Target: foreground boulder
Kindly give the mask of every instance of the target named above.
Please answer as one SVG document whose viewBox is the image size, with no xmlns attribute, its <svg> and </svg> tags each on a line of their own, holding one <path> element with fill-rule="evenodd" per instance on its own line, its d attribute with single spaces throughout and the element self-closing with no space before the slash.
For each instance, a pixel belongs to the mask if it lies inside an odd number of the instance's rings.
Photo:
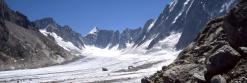
<svg viewBox="0 0 247 83">
<path fill-rule="evenodd" d="M 247 52 L 247 12 L 247 0 L 242 0 L 238 5 L 229 12 L 226 16 L 220 17 L 208 23 L 204 29 L 198 36 L 194 42 L 192 43 L 181 52 L 178 57 L 173 63 L 166 67 L 163 67 L 162 70 L 156 73 L 148 78 L 143 78 L 141 82 L 150 83 L 211 83 L 209 82 L 216 83 L 247 83 L 247 58 L 246 60 Z"/>
</svg>

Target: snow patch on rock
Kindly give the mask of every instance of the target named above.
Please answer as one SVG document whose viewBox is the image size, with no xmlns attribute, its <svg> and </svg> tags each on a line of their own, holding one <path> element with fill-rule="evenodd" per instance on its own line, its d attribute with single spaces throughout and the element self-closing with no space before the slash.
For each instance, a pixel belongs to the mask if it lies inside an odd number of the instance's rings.
<svg viewBox="0 0 247 83">
<path fill-rule="evenodd" d="M 47 32 L 47 30 L 46 29 L 43 29 L 39 30 L 43 35 L 48 36 L 49 35 L 53 37 L 59 46 L 64 48 L 64 49 L 68 51 L 75 50 L 81 50 L 78 48 L 72 43 L 68 41 L 64 41 L 62 37 L 58 36 L 56 33 L 52 32 Z"/>
<path fill-rule="evenodd" d="M 88 33 L 91 34 L 96 34 L 94 33 L 98 32 L 98 28 L 96 27 L 95 27 Z"/>
</svg>

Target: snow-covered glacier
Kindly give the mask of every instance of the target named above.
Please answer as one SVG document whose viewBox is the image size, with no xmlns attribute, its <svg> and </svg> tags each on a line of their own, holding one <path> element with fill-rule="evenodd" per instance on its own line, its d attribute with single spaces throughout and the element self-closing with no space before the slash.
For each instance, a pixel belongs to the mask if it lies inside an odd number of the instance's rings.
<svg viewBox="0 0 247 83">
<path fill-rule="evenodd" d="M 133 43 L 128 43 L 126 49 L 118 50 L 117 46 L 110 49 L 107 48 L 103 49 L 92 46 L 87 45 L 82 49 L 80 53 L 85 57 L 78 60 L 70 63 L 42 68 L 34 69 L 26 69 L 22 70 L 4 71 L 0 72 L 0 82 L 17 83 L 15 82 L 26 83 L 51 82 L 62 82 L 66 83 L 70 82 L 77 83 L 100 82 L 104 82 L 109 83 L 109 82 L 126 83 L 139 83 L 141 78 L 151 75 L 162 68 L 162 66 L 170 64 L 176 58 L 180 51 L 176 50 L 175 47 L 182 33 L 173 32 L 169 34 L 171 35 L 160 41 L 151 49 L 147 50 L 146 49 L 152 39 L 148 41 L 137 47 L 132 47 Z M 55 39 L 59 45 L 66 45 L 64 48 L 68 50 L 72 48 L 78 50 L 75 46 L 66 46 L 72 43 L 62 41 L 61 37 L 58 36 L 53 33 L 52 36 L 57 36 L 53 38 L 59 38 Z M 102 71 L 102 67 L 108 70 L 109 71 Z M 41 31 L 45 34 L 49 34 L 46 31 Z"/>
</svg>

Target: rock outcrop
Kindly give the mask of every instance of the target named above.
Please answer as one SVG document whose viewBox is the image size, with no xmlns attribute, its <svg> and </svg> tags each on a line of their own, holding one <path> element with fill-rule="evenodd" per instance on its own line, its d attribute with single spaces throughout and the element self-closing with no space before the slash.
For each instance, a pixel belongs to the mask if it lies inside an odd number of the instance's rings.
<svg viewBox="0 0 247 83">
<path fill-rule="evenodd" d="M 164 66 L 161 71 L 159 71 L 150 77 L 148 78 L 143 78 L 142 81 L 144 83 L 211 83 L 246 83 L 247 81 L 247 41 L 247 12 L 247 0 L 243 0 L 226 15 L 218 18 L 209 22 L 204 29 L 191 44 L 187 47 L 179 54 L 177 59 L 173 63 L 168 66 Z"/>
</svg>

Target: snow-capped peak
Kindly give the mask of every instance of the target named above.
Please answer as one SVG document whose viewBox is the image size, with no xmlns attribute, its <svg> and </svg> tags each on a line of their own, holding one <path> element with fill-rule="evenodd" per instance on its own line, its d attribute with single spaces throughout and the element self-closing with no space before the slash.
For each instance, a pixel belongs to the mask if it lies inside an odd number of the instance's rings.
<svg viewBox="0 0 247 83">
<path fill-rule="evenodd" d="M 98 32 L 98 28 L 96 27 L 94 27 L 89 33 L 89 34 L 93 34 L 97 32 Z"/>
</svg>

